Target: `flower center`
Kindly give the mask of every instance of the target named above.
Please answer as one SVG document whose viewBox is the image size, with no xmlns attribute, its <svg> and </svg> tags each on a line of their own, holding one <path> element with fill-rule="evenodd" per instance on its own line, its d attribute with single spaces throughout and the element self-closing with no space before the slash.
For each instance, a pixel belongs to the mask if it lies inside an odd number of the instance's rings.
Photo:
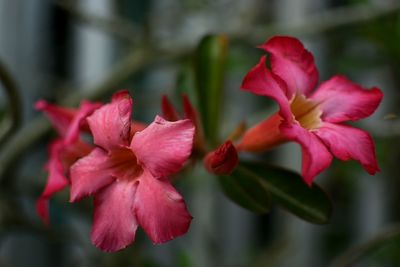
<svg viewBox="0 0 400 267">
<path fill-rule="evenodd" d="M 115 150 L 110 153 L 109 167 L 113 170 L 113 174 L 120 179 L 133 180 L 142 174 L 143 170 L 142 166 L 139 165 L 137 159 L 132 151 L 128 148 L 120 148 L 122 149 Z"/>
<path fill-rule="evenodd" d="M 291 101 L 290 106 L 292 113 L 297 121 L 298 121 L 303 128 L 310 130 L 318 128 L 323 123 L 320 117 L 322 113 L 321 109 L 319 107 L 318 103 L 312 100 L 308 99 L 303 95 L 297 93 Z"/>
</svg>

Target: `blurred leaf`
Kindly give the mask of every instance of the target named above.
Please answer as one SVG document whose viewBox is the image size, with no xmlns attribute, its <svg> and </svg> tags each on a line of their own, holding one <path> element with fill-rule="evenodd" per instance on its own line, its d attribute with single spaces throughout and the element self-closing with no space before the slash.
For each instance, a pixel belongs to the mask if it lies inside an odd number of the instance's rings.
<svg viewBox="0 0 400 267">
<path fill-rule="evenodd" d="M 290 212 L 299 217 L 309 222 L 321 224 L 329 222 L 332 209 L 332 205 L 327 195 L 315 184 L 310 188 L 303 182 L 301 176 L 294 172 L 284 169 L 278 167 L 270 166 L 260 162 L 244 162 L 242 161 L 235 170 L 230 177 L 223 177 L 225 184 L 225 192 L 229 191 L 229 186 L 233 187 L 240 188 L 241 195 L 247 196 L 247 200 L 253 201 L 248 203 L 245 198 L 239 199 L 236 193 L 234 201 L 247 208 L 246 205 L 253 207 L 257 204 L 262 207 L 266 207 L 266 199 L 269 192 L 275 201 Z M 238 193 L 238 189 L 234 190 L 230 190 Z M 263 200 L 263 206 L 259 201 Z M 233 198 L 231 193 L 230 197 Z"/>
<path fill-rule="evenodd" d="M 176 87 L 177 99 L 181 98 L 182 94 L 186 94 L 189 98 L 192 104 L 197 107 L 198 105 L 196 97 L 196 93 L 194 79 L 194 75 L 192 66 L 189 63 L 185 62 L 182 66 L 178 74 L 176 83 Z"/>
<path fill-rule="evenodd" d="M 261 183 L 259 177 L 248 174 L 248 170 L 241 166 L 237 166 L 234 172 L 229 176 L 219 176 L 219 182 L 222 187 L 225 194 L 233 201 L 244 208 L 256 213 L 266 213 L 270 210 L 271 204 L 271 198 L 270 194 L 266 189 Z"/>
<path fill-rule="evenodd" d="M 228 41 L 227 37 L 222 35 L 209 35 L 202 39 L 196 51 L 194 63 L 196 88 L 197 94 L 197 101 L 203 124 L 206 138 L 210 141 L 212 145 L 216 145 L 218 137 L 219 120 L 222 101 L 223 85 L 225 68 L 227 59 Z"/>
</svg>

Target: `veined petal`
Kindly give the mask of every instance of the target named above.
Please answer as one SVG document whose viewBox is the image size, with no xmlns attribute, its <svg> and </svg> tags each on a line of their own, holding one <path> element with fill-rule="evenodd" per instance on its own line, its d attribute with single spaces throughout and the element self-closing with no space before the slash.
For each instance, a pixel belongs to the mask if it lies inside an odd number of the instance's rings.
<svg viewBox="0 0 400 267">
<path fill-rule="evenodd" d="M 96 193 L 100 189 L 114 181 L 115 178 L 111 175 L 111 170 L 109 164 L 109 158 L 107 153 L 103 150 L 99 148 L 95 148 L 90 154 L 83 158 L 79 160 L 70 168 L 71 184 L 70 201 L 74 202 L 86 196 Z"/>
<path fill-rule="evenodd" d="M 280 127 L 282 133 L 287 138 L 296 142 L 300 144 L 302 149 L 302 175 L 305 182 L 310 186 L 316 176 L 328 167 L 331 163 L 332 159 L 332 155 L 325 146 L 319 139 L 319 138 L 312 133 L 303 128 L 299 125 L 295 123 L 292 124 L 282 123 Z"/>
<path fill-rule="evenodd" d="M 137 181 L 121 180 L 112 183 L 97 193 L 94 198 L 94 218 L 91 235 L 91 239 L 93 244 L 100 249 L 107 252 L 114 252 L 122 249 L 126 247 L 134 241 L 136 229 L 138 225 L 136 217 L 134 213 L 133 207 L 137 185 Z"/>
<path fill-rule="evenodd" d="M 194 134 L 194 126 L 190 120 L 181 120 L 174 122 L 169 122 L 158 116 L 153 120 L 155 121 L 142 131 L 135 134 L 132 140 L 131 147 L 132 150 L 141 164 L 146 167 L 154 177 L 164 177 L 176 172 L 180 169 L 191 153 Z"/>
<path fill-rule="evenodd" d="M 56 105 L 51 104 L 44 100 L 40 100 L 35 103 L 35 109 L 44 112 L 48 118 L 55 129 L 56 129 L 60 136 L 65 136 L 68 130 L 68 128 L 72 121 L 77 111 L 73 109 L 61 107 Z"/>
<path fill-rule="evenodd" d="M 346 77 L 338 75 L 323 83 L 319 87 L 315 92 L 311 98 L 320 103 L 320 107 L 323 112 L 322 117 L 323 120 L 329 122 L 341 122 L 350 120 L 355 121 L 370 116 L 377 108 L 383 97 L 381 90 L 375 87 L 370 90 L 368 90 L 348 80 Z"/>
<path fill-rule="evenodd" d="M 314 89 L 318 81 L 318 72 L 314 62 L 313 56 L 309 51 L 305 49 L 302 43 L 297 38 L 282 36 L 275 36 L 259 47 L 270 53 L 271 68 L 273 73 L 274 73 L 280 77 L 286 82 L 289 92 L 288 99 L 297 92 L 307 95 Z"/>
<path fill-rule="evenodd" d="M 154 177 L 148 172 L 144 172 L 140 178 L 136 194 L 134 208 L 138 222 L 153 242 L 155 244 L 163 243 L 182 235 L 186 233 L 189 227 L 192 218 L 187 209 L 184 201 L 180 194 L 174 189 L 167 179 L 158 179 Z"/>
<path fill-rule="evenodd" d="M 77 141 L 78 137 L 79 137 L 80 127 L 83 121 L 95 110 L 99 108 L 102 104 L 98 102 L 95 102 L 83 101 L 74 116 L 73 119 L 68 127 L 68 129 L 65 136 L 65 140 L 64 141 L 66 145 L 72 144 L 72 143 Z"/>
<path fill-rule="evenodd" d="M 288 121 L 292 121 L 293 117 L 290 110 L 288 96 L 287 91 L 287 87 L 284 81 L 279 77 L 267 69 L 265 65 L 266 58 L 264 55 L 253 69 L 249 71 L 245 77 L 240 89 L 248 91 L 255 94 L 269 97 L 276 101 L 280 108 L 280 115 Z"/>
<path fill-rule="evenodd" d="M 322 127 L 315 131 L 315 134 L 322 139 L 322 140 L 332 153 L 336 157 L 341 160 L 346 160 L 353 159 L 358 161 L 369 174 L 375 174 L 379 169 L 375 153 L 374 143 L 370 135 L 366 132 L 362 130 L 345 125 L 334 124 L 330 123 L 324 123 Z"/>
<path fill-rule="evenodd" d="M 110 151 L 111 150 L 119 148 L 123 146 L 128 146 L 130 138 L 130 130 L 132 106 L 132 100 L 127 91 L 122 91 L 115 94 L 111 103 L 104 105 L 98 109 L 90 116 L 87 119 L 94 138 L 94 143 L 103 148 Z"/>
</svg>

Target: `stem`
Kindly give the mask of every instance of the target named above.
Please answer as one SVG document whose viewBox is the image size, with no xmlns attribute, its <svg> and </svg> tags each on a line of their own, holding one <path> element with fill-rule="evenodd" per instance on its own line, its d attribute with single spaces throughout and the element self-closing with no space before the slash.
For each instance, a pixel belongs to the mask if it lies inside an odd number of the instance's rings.
<svg viewBox="0 0 400 267">
<path fill-rule="evenodd" d="M 363 244 L 354 247 L 350 249 L 346 252 L 341 255 L 332 262 L 329 266 L 332 267 L 345 267 L 349 266 L 368 254 L 368 253 L 372 252 L 385 245 L 387 242 L 400 237 L 400 223 L 387 229 L 372 239 Z"/>
<path fill-rule="evenodd" d="M 1 122 L 0 127 L 0 147 L 9 139 L 11 135 L 19 126 L 21 122 L 22 112 L 21 113 L 22 108 L 21 101 L 18 91 L 19 91 L 15 81 L 3 63 L 0 60 L 0 80 L 3 86 L 5 92 L 7 96 L 9 105 L 8 106 L 9 110 L 6 115 Z"/>
</svg>

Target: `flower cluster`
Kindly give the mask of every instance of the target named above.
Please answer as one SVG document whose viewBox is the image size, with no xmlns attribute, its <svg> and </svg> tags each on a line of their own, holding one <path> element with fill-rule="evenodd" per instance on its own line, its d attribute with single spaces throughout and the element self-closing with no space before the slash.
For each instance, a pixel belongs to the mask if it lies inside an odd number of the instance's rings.
<svg viewBox="0 0 400 267">
<path fill-rule="evenodd" d="M 242 84 L 242 90 L 273 99 L 278 105 L 279 111 L 242 133 L 239 140 L 228 140 L 214 150 L 206 153 L 209 145 L 202 131 L 202 123 L 197 111 L 187 96 L 183 96 L 183 116 L 179 115 L 165 95 L 161 104 L 163 117 L 156 116 L 153 122 L 147 125 L 132 120 L 132 99 L 127 91 L 121 91 L 114 94 L 110 103 L 103 104 L 83 101 L 78 109 L 69 109 L 52 105 L 42 100 L 37 102 L 36 108 L 46 114 L 60 136 L 49 144 L 49 159 L 46 165 L 49 176 L 44 190 L 37 202 L 37 212 L 45 222 L 49 222 L 48 200 L 58 191 L 70 185 L 70 201 L 75 202 L 92 195 L 94 201 L 94 213 L 91 239 L 94 245 L 104 251 L 111 252 L 121 250 L 133 242 L 136 230 L 140 225 L 154 244 L 163 243 L 186 233 L 192 220 L 182 196 L 174 188 L 169 177 L 179 172 L 192 154 L 193 161 L 202 157 L 206 170 L 217 175 L 231 175 L 239 161 L 238 152 L 263 152 L 285 142 L 292 141 L 299 143 L 302 149 L 302 177 L 310 187 L 316 176 L 329 166 L 334 156 L 341 160 L 357 160 L 369 174 L 374 174 L 379 171 L 373 140 L 367 132 L 347 125 L 345 121 L 354 121 L 368 117 L 376 110 L 384 95 L 379 88 L 366 89 L 338 74 L 318 86 L 318 72 L 312 55 L 299 40 L 291 37 L 274 37 L 259 47 L 269 53 L 270 69 L 266 65 L 267 56 L 262 56 L 258 64 L 246 74 Z M 86 134 L 93 138 L 81 138 Z"/>
</svg>

